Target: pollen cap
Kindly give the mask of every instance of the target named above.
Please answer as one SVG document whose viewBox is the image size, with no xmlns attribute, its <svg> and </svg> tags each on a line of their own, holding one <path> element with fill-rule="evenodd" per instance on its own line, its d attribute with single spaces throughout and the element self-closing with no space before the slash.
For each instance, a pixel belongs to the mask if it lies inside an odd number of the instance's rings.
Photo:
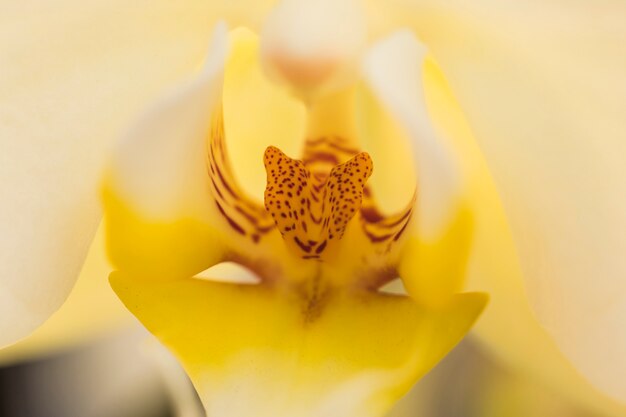
<svg viewBox="0 0 626 417">
<path fill-rule="evenodd" d="M 366 43 L 366 27 L 364 10 L 358 0 L 284 0 L 278 4 L 268 17 L 262 33 L 261 55 L 264 67 L 271 78 L 289 85 L 299 95 L 306 98 L 338 89 L 355 81 L 361 55 Z"/>
</svg>

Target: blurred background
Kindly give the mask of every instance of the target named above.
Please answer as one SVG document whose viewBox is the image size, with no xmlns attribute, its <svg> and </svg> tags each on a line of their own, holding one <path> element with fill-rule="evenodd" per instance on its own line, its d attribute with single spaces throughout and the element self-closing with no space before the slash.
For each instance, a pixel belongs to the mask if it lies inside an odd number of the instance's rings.
<svg viewBox="0 0 626 417">
<path fill-rule="evenodd" d="M 48 417 L 53 416 L 76 417 L 195 417 L 203 415 L 199 401 L 186 378 L 173 359 L 142 330 L 138 327 L 48 356 L 4 366 L 0 371 L 0 417 Z M 474 337 L 470 336 L 414 387 L 412 391 L 396 405 L 388 417 L 602 417 L 565 400 L 545 386 L 509 371 L 494 360 Z"/>
</svg>

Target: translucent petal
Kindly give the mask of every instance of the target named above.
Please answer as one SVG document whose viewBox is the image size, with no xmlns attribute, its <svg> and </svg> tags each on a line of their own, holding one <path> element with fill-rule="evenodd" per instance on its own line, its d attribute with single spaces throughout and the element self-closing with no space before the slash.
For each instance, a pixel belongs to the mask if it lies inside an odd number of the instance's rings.
<svg viewBox="0 0 626 417">
<path fill-rule="evenodd" d="M 442 72 L 433 60 L 428 59 L 425 69 L 425 93 L 435 126 L 441 134 L 452 141 L 456 149 L 463 155 L 461 169 L 468 185 L 467 202 L 474 215 L 474 230 L 468 267 L 467 285 L 470 290 L 487 292 L 491 295 L 489 306 L 483 314 L 473 330 L 493 353 L 495 357 L 505 362 L 507 366 L 537 384 L 545 384 L 575 404 L 602 415 L 613 416 L 623 416 L 626 409 L 597 391 L 572 365 L 561 352 L 548 333 L 538 322 L 527 301 L 522 274 L 514 243 L 500 199 L 488 167 L 464 114 Z"/>
<path fill-rule="evenodd" d="M 54 3 L 10 2 L 3 4 L 0 19 L 0 55 L 2 59 L 0 70 L 0 199 L 4 202 L 0 206 L 0 346 L 12 342 L 28 334 L 60 306 L 73 286 L 99 221 L 99 208 L 96 187 L 102 164 L 110 146 L 124 128 L 163 87 L 178 80 L 202 60 L 211 27 L 206 2 L 185 2 L 139 1 L 130 5 L 122 1 L 103 2 L 62 0 Z"/>
<path fill-rule="evenodd" d="M 452 2 L 445 6 L 436 2 L 405 2 L 409 7 L 402 12 L 428 46 L 444 71 L 482 149 L 503 202 L 520 258 L 528 298 L 537 317 L 572 363 L 599 388 L 616 398 L 626 401 L 626 385 L 622 382 L 626 371 L 626 334 L 623 330 L 626 322 L 626 191 L 626 116 L 626 59 L 624 53 L 626 6 L 620 2 L 601 1 L 593 3 L 549 2 L 501 2 L 487 0 L 476 2 Z"/>
<path fill-rule="evenodd" d="M 273 290 L 264 285 L 242 286 L 191 279 L 158 282 L 114 272 L 111 278 L 112 286 L 122 300 L 144 325 L 178 356 L 195 384 L 209 415 L 217 417 L 294 415 L 301 416 L 379 416 L 422 375 L 459 341 L 485 305 L 484 296 L 477 294 L 458 295 L 447 309 L 439 311 L 422 310 L 408 298 L 361 293 L 336 294 L 322 305 L 310 304 L 295 294 Z"/>
<path fill-rule="evenodd" d="M 91 341 L 95 338 L 102 338 L 122 329 L 127 330 L 134 325 L 132 316 L 125 310 L 123 305 L 111 290 L 106 278 L 112 270 L 106 259 L 105 249 L 104 228 L 100 226 L 90 247 L 85 262 L 74 287 L 64 304 L 41 326 L 26 338 L 10 346 L 0 350 L 0 365 L 4 366 L 20 362 L 32 361 L 47 355 L 51 355 Z"/>
</svg>

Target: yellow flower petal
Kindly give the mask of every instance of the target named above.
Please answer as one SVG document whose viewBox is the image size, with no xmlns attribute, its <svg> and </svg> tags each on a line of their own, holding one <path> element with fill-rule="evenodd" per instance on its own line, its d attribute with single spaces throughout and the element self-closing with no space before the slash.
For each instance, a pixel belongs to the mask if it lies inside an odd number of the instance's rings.
<svg viewBox="0 0 626 417">
<path fill-rule="evenodd" d="M 368 183 L 372 188 L 377 204 L 384 214 L 402 211 L 415 195 L 417 182 L 416 167 L 413 157 L 411 145 L 405 129 L 398 122 L 389 111 L 363 82 L 357 90 L 354 110 L 357 128 L 357 133 L 362 149 L 367 151 L 371 156 L 375 165 L 375 169 Z"/>
<path fill-rule="evenodd" d="M 28 334 L 60 306 L 73 286 L 99 221 L 99 211 L 96 186 L 107 151 L 120 132 L 159 91 L 185 74 L 202 58 L 210 29 L 206 2 L 173 3 L 158 1 L 138 1 L 131 5 L 118 1 L 104 3 L 63 1 L 53 4 L 38 4 L 36 13 L 32 4 L 17 2 L 3 4 L 0 16 L 0 54 L 2 61 L 0 68 L 0 176 L 2 180 L 0 214 L 0 346 L 10 343 Z"/>
<path fill-rule="evenodd" d="M 383 412 L 462 338 L 484 306 L 484 296 L 477 294 L 458 295 L 447 309 L 440 311 L 422 310 L 408 298 L 367 293 L 337 293 L 324 304 L 312 308 L 292 293 L 285 293 L 263 285 L 243 286 L 190 279 L 157 282 L 117 272 L 109 278 L 116 293 L 145 326 L 179 357 L 195 385 L 210 416 L 248 416 L 252 409 L 257 416 L 377 416 Z"/>
<path fill-rule="evenodd" d="M 616 398 L 626 401 L 626 356 L 626 334 L 623 330 L 626 319 L 626 157 L 626 116 L 626 64 L 623 51 L 625 32 L 626 6 L 620 2 L 605 2 L 590 4 L 515 2 L 502 5 L 488 0 L 437 7 L 437 2 L 412 3 L 404 12 L 438 60 L 474 131 L 499 190 L 519 254 L 526 288 L 534 313 L 572 363 L 599 388 Z"/>
<path fill-rule="evenodd" d="M 419 197 L 417 201 L 417 233 L 427 239 L 437 239 L 452 217 L 457 206 L 461 190 L 461 181 L 455 164 L 445 143 L 438 138 L 430 120 L 424 99 L 422 69 L 426 49 L 409 30 L 395 33 L 374 45 L 367 54 L 364 65 L 364 75 L 369 87 L 376 96 L 386 107 L 408 137 L 412 146 L 414 159 L 417 165 L 417 186 Z"/>
<path fill-rule="evenodd" d="M 400 170 L 408 165 L 402 163 L 401 150 L 409 145 L 408 150 L 417 163 L 417 208 L 410 235 L 401 256 L 398 271 L 409 294 L 424 305 L 435 306 L 444 304 L 462 287 L 472 235 L 473 216 L 467 205 L 462 204 L 461 178 L 448 143 L 436 132 L 430 119 L 425 98 L 423 72 L 426 50 L 409 31 L 400 31 L 374 45 L 368 54 L 364 67 L 366 80 L 373 96 L 363 95 L 360 107 L 365 124 L 374 127 L 374 132 L 365 132 L 365 137 L 375 148 L 386 147 L 399 153 L 392 161 L 398 161 Z M 386 176 L 395 176 L 397 167 L 392 163 L 384 166 Z M 371 102 L 374 96 L 383 104 L 377 106 Z"/>
<path fill-rule="evenodd" d="M 406 291 L 417 301 L 423 305 L 436 307 L 447 303 L 453 295 L 459 292 L 463 289 L 466 276 L 468 257 L 472 245 L 474 222 L 472 210 L 464 206 L 457 211 L 455 216 L 437 240 L 426 240 L 415 234 L 409 237 L 401 255 L 398 272 L 403 281 Z"/>
<path fill-rule="evenodd" d="M 224 64 L 228 47 L 227 31 L 225 25 L 219 25 L 216 30 L 207 62 L 198 77 L 181 86 L 147 113 L 131 130 L 116 149 L 107 171 L 103 195 L 110 256 L 115 267 L 135 271 L 160 271 L 185 275 L 197 273 L 218 262 L 222 255 L 222 246 L 216 216 L 210 217 L 217 209 L 211 204 L 210 191 L 211 179 L 207 170 L 208 140 L 218 133 L 211 132 L 211 120 L 219 113 Z"/>
<path fill-rule="evenodd" d="M 265 186 L 259 184 L 256 167 L 263 171 L 263 152 L 270 143 L 289 144 L 288 148 L 296 148 L 303 137 L 303 107 L 284 91 L 272 85 L 262 75 L 258 61 L 258 41 L 256 35 L 246 29 L 236 29 L 229 34 L 231 48 L 225 61 L 226 33 L 222 31 L 204 70 L 192 81 L 161 102 L 133 128 L 117 150 L 110 166 L 104 190 L 110 253 L 116 268 L 143 274 L 189 276 L 197 273 L 221 261 L 235 259 L 251 267 L 261 264 L 271 271 L 286 248 L 271 218 L 259 201 L 249 197 L 239 184 L 239 178 L 249 185 L 259 185 L 261 194 Z M 230 163 L 230 156 L 235 156 L 236 165 Z"/>
<path fill-rule="evenodd" d="M 234 47 L 225 72 L 235 71 L 230 91 L 224 90 L 224 110 L 229 113 L 225 127 L 220 103 L 225 34 L 222 29 L 207 65 L 198 77 L 152 111 L 133 129 L 114 157 L 107 177 L 105 200 L 112 258 L 120 271 L 111 275 L 112 286 L 130 310 L 181 359 L 198 390 L 210 415 L 249 415 L 251 408 L 258 415 L 339 416 L 380 415 L 463 336 L 483 308 L 486 296 L 478 294 L 457 295 L 437 309 L 427 309 L 409 298 L 378 294 L 373 279 L 379 275 L 384 279 L 394 278 L 389 265 L 402 246 L 396 245 L 411 219 L 412 205 L 395 217 L 373 218 L 369 206 L 360 212 L 362 221 L 347 228 L 346 214 L 356 212 L 363 196 L 371 207 L 369 191 L 361 193 L 372 166 L 368 154 L 360 154 L 332 175 L 325 196 L 338 204 L 335 211 L 321 208 L 324 218 L 322 239 L 328 231 L 328 242 L 313 240 L 306 225 L 294 232 L 282 205 L 290 208 L 289 216 L 297 217 L 308 207 L 288 191 L 278 190 L 265 198 L 279 224 L 263 227 L 269 215 L 237 186 L 226 151 L 233 121 L 249 123 L 241 109 L 248 103 L 236 96 L 248 69 L 250 84 L 264 83 L 253 67 L 257 39 L 244 29 L 231 33 Z M 233 260 L 258 272 L 261 284 L 241 286 L 188 277 L 222 260 Z M 264 112 L 276 122 L 278 114 L 272 112 L 273 102 L 286 118 L 297 116 L 302 111 L 268 86 L 256 94 L 269 97 Z M 274 147 L 265 152 L 269 179 L 291 178 L 280 168 L 292 163 Z M 339 154 L 352 153 L 341 141 L 308 138 L 304 154 L 322 146 L 336 147 Z M 354 237 L 359 235 L 366 245 L 337 248 L 334 240 L 345 233 Z M 298 257 L 289 256 L 276 228 L 285 234 L 304 232 L 293 239 Z M 327 161 L 318 155 L 308 162 L 318 171 Z M 341 184 L 350 185 L 354 200 L 344 197 Z M 329 263 L 306 260 L 316 244 L 316 257 Z M 373 257 L 359 257 L 360 249 L 371 250 Z M 279 133 L 289 140 L 289 128 Z M 312 120 L 325 115 L 313 112 Z M 238 148 L 233 154 L 250 151 Z M 351 259 L 342 261 L 342 252 Z M 326 229 L 332 219 L 333 229 Z"/>
</svg>

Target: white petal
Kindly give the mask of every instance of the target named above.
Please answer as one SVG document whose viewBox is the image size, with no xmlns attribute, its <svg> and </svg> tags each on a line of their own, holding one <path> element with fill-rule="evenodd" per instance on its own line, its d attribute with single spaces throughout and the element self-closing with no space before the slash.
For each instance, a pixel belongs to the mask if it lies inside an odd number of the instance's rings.
<svg viewBox="0 0 626 417">
<path fill-rule="evenodd" d="M 486 0 L 475 2 L 412 2 L 413 7 L 402 12 L 428 45 L 444 70 L 482 148 L 503 201 L 524 271 L 526 289 L 536 316 L 576 367 L 604 392 L 626 402 L 626 355 L 626 183 L 626 25 L 626 6 L 621 2 L 501 2 Z"/>
<path fill-rule="evenodd" d="M 4 366 L 36 360 L 41 357 L 65 351 L 86 344 L 95 339 L 100 339 L 120 330 L 129 328 L 133 323 L 132 315 L 126 310 L 110 288 L 107 279 L 112 270 L 106 258 L 103 226 L 99 227 L 89 249 L 88 254 L 73 289 L 65 302 L 46 322 L 26 338 L 12 345 L 0 350 L 0 366 Z"/>
<path fill-rule="evenodd" d="M 99 212 L 96 186 L 100 170 L 109 146 L 138 111 L 163 88 L 191 70 L 203 55 L 210 29 L 207 7 L 199 3 L 174 5 L 169 2 L 139 1 L 132 4 L 116 1 L 103 3 L 62 1 L 52 3 L 4 2 L 0 18 L 0 152 L 0 345 L 10 343 L 26 335 L 58 308 L 72 287 L 99 221 Z"/>
<path fill-rule="evenodd" d="M 225 60 L 228 50 L 228 32 L 225 24 L 220 24 L 215 30 L 205 65 L 200 74 L 189 82 L 179 87 L 163 100 L 159 102 L 140 119 L 126 135 L 115 150 L 109 170 L 111 185 L 122 199 L 147 218 L 174 222 L 185 215 L 200 215 L 208 210 L 210 185 L 207 170 L 207 146 L 213 113 L 220 103 Z"/>
<path fill-rule="evenodd" d="M 418 226 L 421 234 L 428 238 L 437 238 L 450 219 L 460 195 L 460 178 L 453 159 L 445 144 L 438 138 L 432 126 L 425 103 L 422 76 L 422 68 L 426 52 L 425 48 L 409 30 L 397 32 L 374 45 L 367 55 L 364 65 L 365 78 L 376 95 L 385 104 L 397 121 L 405 130 L 411 140 L 412 148 L 418 171 Z"/>
</svg>

